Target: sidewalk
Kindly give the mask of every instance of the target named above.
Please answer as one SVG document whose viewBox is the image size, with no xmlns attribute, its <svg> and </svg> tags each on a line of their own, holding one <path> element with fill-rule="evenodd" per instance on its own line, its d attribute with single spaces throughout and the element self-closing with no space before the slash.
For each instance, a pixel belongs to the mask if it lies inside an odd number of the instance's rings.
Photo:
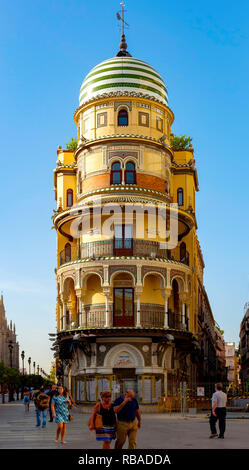
<svg viewBox="0 0 249 470">
<path fill-rule="evenodd" d="M 208 420 L 206 412 L 205 415 L 195 415 L 184 417 L 178 415 L 158 414 L 142 414 L 142 428 L 138 431 L 137 444 L 137 449 L 249 449 L 249 422 L 245 419 L 228 419 L 225 440 L 207 438 L 210 433 Z M 73 408 L 74 421 L 67 425 L 66 441 L 69 443 L 65 445 L 54 442 L 57 424 L 48 422 L 45 429 L 36 427 L 35 406 L 31 404 L 29 413 L 25 413 L 23 404 L 18 402 L 12 402 L 0 406 L 0 449 L 95 449 L 101 449 L 101 444 L 96 442 L 95 437 L 92 438 L 87 426 L 90 414 L 81 413 L 80 409 Z M 127 443 L 123 448 L 127 448 Z"/>
</svg>

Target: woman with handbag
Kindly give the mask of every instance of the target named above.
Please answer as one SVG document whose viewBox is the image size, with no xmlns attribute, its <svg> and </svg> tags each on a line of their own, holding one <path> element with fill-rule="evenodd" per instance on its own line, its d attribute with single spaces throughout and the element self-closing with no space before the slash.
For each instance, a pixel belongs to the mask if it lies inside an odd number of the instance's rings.
<svg viewBox="0 0 249 470">
<path fill-rule="evenodd" d="M 66 424 L 70 421 L 69 412 L 69 407 L 71 404 L 69 397 L 63 386 L 58 386 L 58 390 L 53 397 L 51 403 L 52 416 L 57 424 L 57 429 L 55 442 L 58 442 L 61 433 L 61 443 L 66 444 L 66 441 L 64 440 L 66 432 Z"/>
<path fill-rule="evenodd" d="M 99 402 L 95 405 L 92 416 L 89 423 L 89 428 L 91 431 L 94 430 L 96 431 L 96 440 L 104 442 L 103 443 L 102 449 L 110 449 L 111 441 L 116 438 L 116 416 L 113 409 L 113 405 L 111 402 L 111 392 L 105 391 L 100 394 L 101 398 L 101 402 Z"/>
<path fill-rule="evenodd" d="M 69 421 L 73 421 L 74 419 L 72 412 L 72 406 L 74 406 L 78 408 L 78 406 L 75 402 L 72 396 L 68 390 L 67 387 L 64 387 L 65 394 L 66 392 L 68 396 L 70 401 L 70 405 L 68 406 L 69 410 Z"/>
</svg>

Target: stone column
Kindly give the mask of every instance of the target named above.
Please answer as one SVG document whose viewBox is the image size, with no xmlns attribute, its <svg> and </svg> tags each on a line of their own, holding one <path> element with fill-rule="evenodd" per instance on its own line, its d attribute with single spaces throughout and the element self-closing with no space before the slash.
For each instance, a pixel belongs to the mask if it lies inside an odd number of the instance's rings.
<svg viewBox="0 0 249 470">
<path fill-rule="evenodd" d="M 111 295 L 111 290 L 110 286 L 106 286 L 104 287 L 103 288 L 103 293 L 105 296 L 105 327 L 108 328 L 111 326 L 110 311 L 109 306 L 109 302 Z"/>
<path fill-rule="evenodd" d="M 83 308 L 84 298 L 86 294 L 86 289 L 82 288 L 78 288 L 74 290 L 78 299 L 79 309 L 78 307 L 79 321 L 79 327 L 81 327 L 85 326 L 85 323 L 83 317 L 83 311 L 82 313 Z"/>
<path fill-rule="evenodd" d="M 185 313 L 185 306 L 186 298 L 186 294 L 185 292 L 181 292 L 179 295 L 179 299 L 180 299 L 182 305 L 181 306 L 181 323 L 182 329 L 186 330 Z"/>
<path fill-rule="evenodd" d="M 186 329 L 185 314 L 185 309 L 186 307 L 184 301 L 182 304 L 182 321 L 183 329 Z"/>
<path fill-rule="evenodd" d="M 168 314 L 168 300 L 171 294 L 171 290 L 173 289 L 166 287 L 168 288 L 164 289 L 163 296 L 165 301 L 164 308 L 164 328 L 168 328 L 169 327 Z"/>
<path fill-rule="evenodd" d="M 62 330 L 65 330 L 66 328 L 66 311 L 67 309 L 66 302 L 63 302 L 62 320 Z"/>
<path fill-rule="evenodd" d="M 58 295 L 57 300 L 58 309 L 57 310 L 57 327 L 59 331 L 62 330 L 63 311 L 63 303 L 61 301 L 61 297 L 62 296 Z"/>
<path fill-rule="evenodd" d="M 190 299 L 187 299 L 185 303 L 186 305 L 186 311 L 187 321 L 188 319 L 186 327 L 188 326 L 188 331 L 190 331 L 190 317 L 189 313 L 190 307 Z"/>
<path fill-rule="evenodd" d="M 135 292 L 137 308 L 136 323 L 136 327 L 139 328 L 141 327 L 141 320 L 140 303 L 140 298 L 142 294 L 143 290 L 143 287 L 141 286 L 135 286 Z"/>
</svg>

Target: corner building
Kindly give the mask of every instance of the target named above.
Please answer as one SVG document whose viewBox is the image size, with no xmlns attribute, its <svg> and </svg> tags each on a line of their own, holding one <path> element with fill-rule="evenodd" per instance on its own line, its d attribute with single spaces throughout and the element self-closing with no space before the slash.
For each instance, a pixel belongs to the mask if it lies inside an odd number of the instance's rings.
<svg viewBox="0 0 249 470">
<path fill-rule="evenodd" d="M 198 186 L 193 149 L 174 152 L 170 146 L 171 127 L 175 118 L 168 104 L 167 90 L 162 77 L 148 64 L 128 54 L 124 36 L 122 36 L 118 55 L 95 66 L 83 81 L 80 92 L 79 106 L 74 115 L 74 120 L 78 130 L 77 148 L 75 152 L 57 149 L 57 166 L 54 172 L 55 196 L 58 205 L 52 219 L 57 233 L 57 338 L 54 344 L 58 377 L 70 389 L 77 402 L 95 402 L 103 389 L 111 389 L 114 396 L 128 388 L 134 388 L 140 402 L 146 404 L 156 403 L 159 396 L 175 394 L 180 381 L 187 381 L 190 387 L 196 383 L 199 350 L 198 337 L 198 284 L 202 282 L 204 263 L 200 262 L 198 254 L 199 246 L 196 233 L 195 196 Z M 171 212 L 177 225 L 176 247 L 172 247 L 161 237 L 162 229 L 170 229 L 170 203 L 177 203 Z M 161 215 L 162 209 L 167 213 L 166 221 Z M 108 225 L 111 229 L 110 234 L 105 230 Z M 142 206 L 142 215 L 136 208 Z M 110 222 L 115 212 L 115 222 Z"/>
</svg>

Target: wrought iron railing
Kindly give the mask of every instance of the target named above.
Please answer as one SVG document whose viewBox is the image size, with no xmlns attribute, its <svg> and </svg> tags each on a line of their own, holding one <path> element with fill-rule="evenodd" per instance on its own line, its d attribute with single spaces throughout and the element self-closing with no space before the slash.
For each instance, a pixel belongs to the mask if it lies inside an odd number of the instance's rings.
<svg viewBox="0 0 249 470">
<path fill-rule="evenodd" d="M 83 311 L 82 326 L 86 328 L 101 328 L 105 326 L 105 311 L 104 307 L 100 309 L 90 308 L 92 307 L 85 306 L 84 310 Z"/>
<path fill-rule="evenodd" d="M 89 305 L 84 306 L 80 322 L 79 313 L 75 322 L 71 323 L 67 320 L 64 328 L 65 330 L 74 328 L 78 328 L 80 326 L 83 328 L 101 328 L 105 327 L 106 323 L 106 317 L 105 304 L 96 307 Z M 164 311 L 164 307 L 158 308 L 158 306 L 152 306 L 150 309 L 148 305 L 146 307 L 141 304 L 140 317 L 141 328 L 164 328 L 165 315 Z M 180 314 L 176 314 L 169 309 L 168 316 L 168 327 L 172 329 L 184 330 L 187 331 L 189 330 L 188 319 L 184 318 Z M 62 322 L 61 323 L 61 329 L 63 329 Z M 134 321 L 134 327 L 136 326 Z"/>
<path fill-rule="evenodd" d="M 128 250 L 130 251 L 129 255 L 136 256 L 146 256 L 152 259 L 155 258 L 162 258 L 171 260 L 179 261 L 189 266 L 189 256 L 188 251 L 185 258 L 181 259 L 177 259 L 171 255 L 171 251 L 165 248 L 164 245 L 158 242 L 136 239 L 127 239 L 124 245 L 120 244 L 120 249 L 117 245 L 117 238 L 114 246 L 114 242 L 114 239 L 104 240 L 84 243 L 80 246 L 73 246 L 72 244 L 70 249 L 66 248 L 59 253 L 59 264 L 60 266 L 68 262 L 86 258 L 95 258 L 105 256 L 115 256 L 117 249 L 120 256 L 123 247 L 125 256 Z"/>
<path fill-rule="evenodd" d="M 162 308 L 162 310 L 150 309 L 146 308 L 145 310 L 141 305 L 140 318 L 141 316 L 141 326 L 144 327 L 149 327 L 154 328 L 152 327 L 159 328 L 163 328 L 164 326 L 164 312 Z"/>
<path fill-rule="evenodd" d="M 189 321 L 187 317 L 185 315 L 184 317 L 180 314 L 176 314 L 169 309 L 168 314 L 168 324 L 169 328 L 176 329 L 184 330 L 188 331 L 189 329 Z"/>
</svg>

